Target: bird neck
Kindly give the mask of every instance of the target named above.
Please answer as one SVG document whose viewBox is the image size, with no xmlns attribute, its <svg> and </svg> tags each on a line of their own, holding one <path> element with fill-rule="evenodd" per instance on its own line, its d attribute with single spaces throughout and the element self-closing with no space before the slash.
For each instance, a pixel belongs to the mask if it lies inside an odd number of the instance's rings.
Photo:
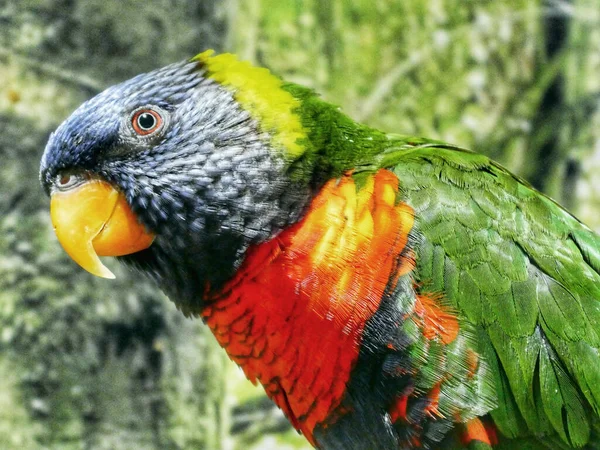
<svg viewBox="0 0 600 450">
<path fill-rule="evenodd" d="M 330 420 L 339 407 L 352 371 L 358 359 L 364 327 L 376 312 L 385 293 L 393 289 L 398 278 L 411 271 L 414 265 L 408 247 L 408 236 L 413 224 L 413 211 L 409 206 L 397 201 L 398 181 L 394 174 L 384 169 L 357 182 L 350 173 L 329 181 L 313 200 L 305 217 L 272 240 L 250 248 L 242 265 L 235 275 L 214 298 L 207 302 L 201 313 L 219 342 L 252 382 L 260 381 L 268 394 L 286 414 L 292 423 L 310 439 L 316 426 Z"/>
<path fill-rule="evenodd" d="M 320 188 L 327 180 L 340 176 L 347 171 L 359 167 L 382 167 L 379 163 L 390 143 L 388 136 L 384 133 L 354 121 L 340 111 L 338 107 L 321 100 L 313 90 L 283 80 L 266 69 L 254 66 L 248 62 L 239 60 L 232 54 L 216 54 L 211 49 L 192 58 L 204 72 L 204 76 L 214 80 L 231 93 L 242 108 L 254 118 L 263 132 L 269 136 L 272 149 L 290 163 L 288 173 L 294 181 L 310 181 L 313 188 Z"/>
<path fill-rule="evenodd" d="M 300 140 L 305 150 L 291 165 L 288 172 L 292 178 L 299 178 L 308 173 L 311 177 L 311 184 L 318 187 L 328 180 L 338 177 L 349 171 L 357 168 L 375 171 L 382 167 L 386 151 L 397 144 L 390 141 L 390 137 L 385 133 L 354 121 L 346 115 L 336 106 L 322 100 L 310 89 L 291 83 L 284 83 L 281 88 L 289 93 L 298 101 L 298 105 L 293 112 L 300 118 L 306 138 Z"/>
</svg>

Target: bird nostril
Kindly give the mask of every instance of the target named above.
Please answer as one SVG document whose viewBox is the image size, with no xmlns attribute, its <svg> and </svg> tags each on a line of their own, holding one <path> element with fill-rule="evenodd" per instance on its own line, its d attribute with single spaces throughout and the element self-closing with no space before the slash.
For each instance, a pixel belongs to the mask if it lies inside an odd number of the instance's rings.
<svg viewBox="0 0 600 450">
<path fill-rule="evenodd" d="M 68 186 L 71 181 L 71 175 L 61 175 L 59 178 L 58 183 L 61 187 Z"/>
<path fill-rule="evenodd" d="M 63 173 L 56 176 L 54 185 L 58 190 L 63 191 L 67 191 L 83 183 L 88 178 L 84 175 L 75 174 L 71 173 Z"/>
</svg>

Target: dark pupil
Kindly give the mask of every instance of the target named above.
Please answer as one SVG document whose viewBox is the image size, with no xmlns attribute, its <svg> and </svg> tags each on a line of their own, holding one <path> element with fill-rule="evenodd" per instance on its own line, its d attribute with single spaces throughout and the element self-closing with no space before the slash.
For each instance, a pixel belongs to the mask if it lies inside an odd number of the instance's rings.
<svg viewBox="0 0 600 450">
<path fill-rule="evenodd" d="M 138 124 L 142 130 L 149 130 L 153 128 L 154 127 L 156 123 L 156 119 L 155 118 L 152 114 L 148 113 L 142 113 L 138 118 Z"/>
</svg>

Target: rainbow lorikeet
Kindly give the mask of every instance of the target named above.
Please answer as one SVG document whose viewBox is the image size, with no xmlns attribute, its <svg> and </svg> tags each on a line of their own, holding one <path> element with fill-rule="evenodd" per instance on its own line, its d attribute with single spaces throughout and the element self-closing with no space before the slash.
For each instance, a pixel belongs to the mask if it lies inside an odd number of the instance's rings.
<svg viewBox="0 0 600 450">
<path fill-rule="evenodd" d="M 51 198 L 51 216 L 59 241 L 72 258 L 91 273 L 106 277 L 113 276 L 97 256 L 114 256 L 151 277 L 186 315 L 201 317 L 221 344 L 250 380 L 261 383 L 268 395 L 315 447 L 326 449 L 494 448 L 523 449 L 597 448 L 600 402 L 600 237 L 551 200 L 485 156 L 436 141 L 381 132 L 354 121 L 304 87 L 284 81 L 229 54 L 216 55 L 210 51 L 109 88 L 77 109 L 51 136 L 41 163 L 41 182 Z"/>
</svg>

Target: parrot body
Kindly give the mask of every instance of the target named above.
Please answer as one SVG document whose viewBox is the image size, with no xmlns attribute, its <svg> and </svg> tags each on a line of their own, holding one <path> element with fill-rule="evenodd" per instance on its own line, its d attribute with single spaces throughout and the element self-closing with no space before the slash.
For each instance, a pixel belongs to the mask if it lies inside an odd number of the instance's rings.
<svg viewBox="0 0 600 450">
<path fill-rule="evenodd" d="M 386 134 L 355 122 L 308 90 L 229 56 L 204 52 L 193 59 L 140 76 L 105 91 L 79 108 L 51 137 L 42 161 L 41 180 L 52 199 L 52 218 L 61 243 L 74 259 L 93 273 L 110 276 L 96 255 L 114 255 L 153 278 L 185 314 L 201 317 L 230 356 L 253 382 L 258 383 L 314 446 L 324 449 L 500 448 L 539 449 L 597 448 L 600 402 L 600 238 L 561 207 L 485 156 L 431 140 Z M 101 200 L 105 189 L 111 205 L 96 224 L 82 205 Z"/>
</svg>

